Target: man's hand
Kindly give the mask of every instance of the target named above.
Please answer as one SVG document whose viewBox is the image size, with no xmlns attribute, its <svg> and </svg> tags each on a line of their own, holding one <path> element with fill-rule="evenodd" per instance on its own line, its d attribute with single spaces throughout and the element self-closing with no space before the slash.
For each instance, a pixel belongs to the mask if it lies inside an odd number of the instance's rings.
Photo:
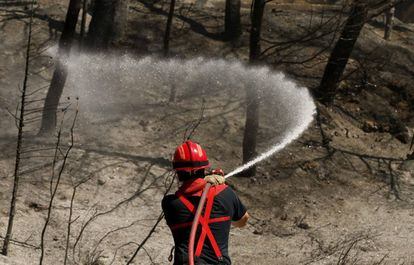
<svg viewBox="0 0 414 265">
<path fill-rule="evenodd" d="M 246 226 L 247 222 L 250 217 L 248 213 L 246 212 L 244 216 L 239 220 L 237 221 L 233 221 L 232 224 L 234 227 L 241 228 L 245 226 Z"/>
<path fill-rule="evenodd" d="M 225 183 L 225 179 L 224 176 L 215 174 L 211 174 L 213 175 L 209 175 L 205 176 L 204 180 L 208 183 L 209 183 L 214 186 L 217 185 L 223 184 Z"/>
</svg>

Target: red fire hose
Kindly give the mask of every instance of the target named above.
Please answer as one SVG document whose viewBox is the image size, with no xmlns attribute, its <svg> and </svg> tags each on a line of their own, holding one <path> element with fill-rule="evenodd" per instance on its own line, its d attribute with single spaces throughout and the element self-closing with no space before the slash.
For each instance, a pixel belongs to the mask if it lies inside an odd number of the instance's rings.
<svg viewBox="0 0 414 265">
<path fill-rule="evenodd" d="M 189 265 L 194 265 L 194 248 L 195 238 L 198 226 L 200 216 L 204 206 L 211 184 L 207 183 L 205 186 L 199 202 L 198 207 L 195 214 L 191 229 L 190 234 L 188 250 Z"/>
</svg>

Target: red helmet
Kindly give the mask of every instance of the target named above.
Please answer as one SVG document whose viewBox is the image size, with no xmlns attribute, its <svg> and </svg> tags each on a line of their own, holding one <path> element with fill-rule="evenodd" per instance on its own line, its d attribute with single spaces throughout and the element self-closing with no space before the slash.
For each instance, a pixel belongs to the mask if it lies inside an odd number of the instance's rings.
<svg viewBox="0 0 414 265">
<path fill-rule="evenodd" d="M 190 172 L 210 167 L 210 164 L 208 160 L 206 152 L 200 145 L 189 140 L 188 140 L 176 148 L 173 159 L 173 168 L 177 171 L 185 171 Z"/>
</svg>

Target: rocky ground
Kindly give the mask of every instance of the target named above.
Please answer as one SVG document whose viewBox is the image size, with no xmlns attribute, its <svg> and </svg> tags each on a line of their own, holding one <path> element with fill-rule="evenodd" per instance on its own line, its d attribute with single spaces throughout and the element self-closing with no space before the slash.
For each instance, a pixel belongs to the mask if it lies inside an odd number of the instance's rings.
<svg viewBox="0 0 414 265">
<path fill-rule="evenodd" d="M 341 83 L 341 90 L 333 107 L 320 107 L 320 123 L 314 122 L 301 138 L 275 157 L 260 164 L 257 177 L 249 179 L 233 178 L 228 181 L 246 204 L 253 218 L 245 229 L 231 231 L 230 251 L 234 264 L 414 264 L 414 192 L 414 161 L 405 159 L 409 153 L 413 127 L 414 85 L 414 26 L 397 21 L 393 38 L 389 43 L 382 39 L 382 19 L 376 19 L 365 27 L 347 70 L 348 79 Z M 49 226 L 45 238 L 45 264 L 60 264 L 64 261 L 68 223 L 72 223 L 67 264 L 125 264 L 154 225 L 160 213 L 160 201 L 172 178 L 169 172 L 171 152 L 182 139 L 189 121 L 196 121 L 200 114 L 201 99 L 194 100 L 194 91 L 179 91 L 176 103 L 170 104 L 163 88 L 137 90 L 133 87 L 120 87 L 119 92 L 106 103 L 95 107 L 93 100 L 86 106 L 81 103 L 74 134 L 75 140 L 55 198 Z M 266 60 L 276 71 L 282 70 L 297 82 L 310 88 L 317 87 L 329 52 L 321 49 L 331 43 L 328 36 L 299 41 L 305 32 L 329 32 L 341 17 L 340 12 L 307 5 L 287 7 L 276 3 L 268 6 L 264 28 L 264 39 L 280 41 L 274 54 L 268 52 Z M 50 191 L 51 166 L 56 139 L 34 137 L 40 124 L 35 120 L 26 127 L 24 146 L 49 149 L 33 153 L 22 161 L 22 175 L 14 235 L 9 258 L 0 257 L 0 264 L 38 264 L 41 231 L 47 216 Z M 18 84 L 22 81 L 27 14 L 26 10 L 16 7 L 0 9 L 0 147 L 0 236 L 5 233 L 13 173 L 16 131 L 12 116 L 18 100 Z M 244 4 L 243 15 L 244 33 L 239 42 L 231 44 L 220 40 L 223 17 L 222 6 L 216 2 L 208 2 L 203 12 L 179 3 L 171 44 L 171 55 L 181 58 L 207 57 L 246 60 L 248 52 L 248 3 Z M 204 119 L 193 138 L 205 146 L 214 165 L 221 166 L 228 172 L 240 163 L 244 117 L 243 94 L 229 89 L 220 91 L 207 101 Z M 160 53 L 167 5 L 155 4 L 144 0 L 131 3 L 128 31 L 123 41 L 117 45 L 118 52 L 125 52 L 137 56 Z M 34 52 L 54 46 L 67 5 L 59 1 L 40 1 L 35 17 Z M 135 259 L 135 264 L 167 264 L 172 242 L 168 228 L 163 220 Z M 31 89 L 47 86 L 35 94 L 36 99 L 44 97 L 51 74 L 53 48 L 32 61 Z M 271 120 L 274 115 L 268 105 L 263 104 L 259 148 L 265 150 L 274 131 Z M 64 99 L 73 104 L 65 117 L 62 139 L 62 152 L 70 145 L 68 130 L 73 119 L 76 102 L 72 90 L 67 89 Z"/>
</svg>

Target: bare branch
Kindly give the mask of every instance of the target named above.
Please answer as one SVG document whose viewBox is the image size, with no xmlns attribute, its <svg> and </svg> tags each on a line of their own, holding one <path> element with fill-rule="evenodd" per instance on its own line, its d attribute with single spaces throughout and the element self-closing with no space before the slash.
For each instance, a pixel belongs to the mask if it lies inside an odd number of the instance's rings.
<svg viewBox="0 0 414 265">
<path fill-rule="evenodd" d="M 39 265 L 43 265 L 44 251 L 44 240 L 47 228 L 50 221 L 53 205 L 54 199 L 58 189 L 62 175 L 66 165 L 70 152 L 74 145 L 74 129 L 78 113 L 78 108 L 76 108 L 75 114 L 73 120 L 72 125 L 70 129 L 70 143 L 64 155 L 57 177 L 55 186 L 54 184 L 54 188 L 53 186 L 55 166 L 57 156 L 57 152 L 59 148 L 61 133 L 62 128 L 64 119 L 62 119 L 61 126 L 58 133 L 58 138 L 55 151 L 54 163 L 52 165 L 52 174 L 50 182 L 50 189 L 51 195 L 48 208 L 47 217 L 41 233 L 41 253 L 39 263 Z"/>
<path fill-rule="evenodd" d="M 131 264 L 137 255 L 139 251 L 139 250 L 143 248 L 145 244 L 150 238 L 161 221 L 164 217 L 164 214 L 165 213 L 161 212 L 156 222 L 149 232 L 147 236 L 144 239 L 139 245 L 137 249 L 136 249 L 134 253 L 128 261 L 126 265 L 127 265 Z M 166 190 L 164 194 L 164 197 L 171 189 L 175 179 L 173 177 L 172 180 L 169 186 Z"/>
</svg>

